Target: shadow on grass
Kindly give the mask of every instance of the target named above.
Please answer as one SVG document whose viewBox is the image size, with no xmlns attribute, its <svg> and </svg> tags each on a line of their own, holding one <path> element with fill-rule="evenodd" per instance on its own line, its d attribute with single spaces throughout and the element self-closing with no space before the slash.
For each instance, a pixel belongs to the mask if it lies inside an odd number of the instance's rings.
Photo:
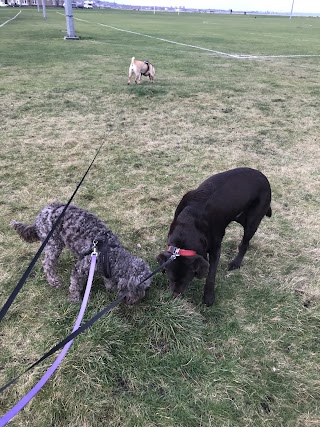
<svg viewBox="0 0 320 427">
<path fill-rule="evenodd" d="M 169 92 L 162 86 L 151 85 L 143 84 L 143 83 L 139 85 L 131 85 L 129 88 L 131 94 L 136 96 L 137 97 L 145 97 L 149 98 L 159 96 L 163 96 L 167 94 Z"/>
</svg>

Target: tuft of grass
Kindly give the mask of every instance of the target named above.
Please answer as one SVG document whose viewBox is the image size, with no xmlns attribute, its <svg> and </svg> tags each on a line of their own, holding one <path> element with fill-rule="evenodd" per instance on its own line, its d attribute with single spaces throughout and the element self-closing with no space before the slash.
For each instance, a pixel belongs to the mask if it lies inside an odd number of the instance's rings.
<svg viewBox="0 0 320 427">
<path fill-rule="evenodd" d="M 62 9 L 47 8 L 47 21 L 33 8 L 23 8 L 19 17 L 2 27 L 0 50 L 0 92 L 1 96 L 0 155 L 0 304 L 4 303 L 39 246 L 22 242 L 8 224 L 13 219 L 31 222 L 43 206 L 53 200 L 67 201 L 102 141 L 104 146 L 73 202 L 99 215 L 119 236 L 124 245 L 156 267 L 156 256 L 165 247 L 168 228 L 181 196 L 213 173 L 240 166 L 257 167 L 269 177 L 273 195 L 273 218 L 263 220 L 239 271 L 227 272 L 227 265 L 235 253 L 243 232 L 235 223 L 226 231 L 217 280 L 217 301 L 212 308 L 201 305 L 203 282 L 194 280 L 183 299 L 172 300 L 165 275 L 157 274 L 145 300 L 133 307 L 120 305 L 75 341 L 62 365 L 42 390 L 13 420 L 15 426 L 95 427 L 105 425 L 124 427 L 221 426 L 311 426 L 320 424 L 319 343 L 319 136 L 318 57 L 276 57 L 277 55 L 316 54 L 319 35 L 317 19 L 198 14 L 176 14 L 129 11 L 74 10 L 77 42 L 62 39 L 66 32 Z M 60 258 L 58 270 L 66 286 L 57 290 L 49 287 L 38 263 L 2 323 L 0 335 L 0 380 L 3 384 L 71 332 L 79 307 L 66 302 L 73 257 L 66 253 Z M 4 414 L 35 384 L 54 357 L 0 395 L 0 415 Z M 132 55 L 155 63 L 156 77 L 153 86 L 145 77 L 141 85 L 127 85 L 127 71 Z M 86 320 L 110 303 L 116 295 L 106 293 L 98 277 L 94 284 L 86 316 Z M 273 55 L 275 57 L 245 60 L 217 55 L 217 51 L 233 54 Z M 0 24 L 17 14 L 14 8 L 0 8 Z M 115 30 L 110 27 L 146 34 L 155 38 Z M 212 49 L 206 52 L 186 45 Z"/>
</svg>

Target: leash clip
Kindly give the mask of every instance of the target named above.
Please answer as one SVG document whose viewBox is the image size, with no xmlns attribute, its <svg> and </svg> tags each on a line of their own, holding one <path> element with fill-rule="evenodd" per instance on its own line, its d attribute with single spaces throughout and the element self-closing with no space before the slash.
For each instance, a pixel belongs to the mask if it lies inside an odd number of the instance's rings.
<svg viewBox="0 0 320 427">
<path fill-rule="evenodd" d="M 170 245 L 168 249 L 168 251 L 172 254 L 172 258 L 174 255 L 174 258 L 172 259 L 174 259 L 179 256 L 181 256 L 180 252 L 180 248 L 176 247 L 172 245 Z"/>
<path fill-rule="evenodd" d="M 98 256 L 98 252 L 97 248 L 98 240 L 94 239 L 96 240 L 93 240 L 93 246 L 91 256 L 95 255 Z"/>
</svg>

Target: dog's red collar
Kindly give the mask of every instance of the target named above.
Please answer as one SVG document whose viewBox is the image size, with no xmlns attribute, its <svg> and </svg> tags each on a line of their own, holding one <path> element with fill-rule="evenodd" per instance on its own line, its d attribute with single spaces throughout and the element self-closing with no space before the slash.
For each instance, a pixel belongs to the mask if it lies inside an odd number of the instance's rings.
<svg viewBox="0 0 320 427">
<path fill-rule="evenodd" d="M 197 252 L 192 250 L 181 249 L 176 247 L 172 245 L 169 245 L 168 247 L 168 251 L 172 254 L 179 256 L 185 256 L 187 257 L 197 255 Z"/>
</svg>

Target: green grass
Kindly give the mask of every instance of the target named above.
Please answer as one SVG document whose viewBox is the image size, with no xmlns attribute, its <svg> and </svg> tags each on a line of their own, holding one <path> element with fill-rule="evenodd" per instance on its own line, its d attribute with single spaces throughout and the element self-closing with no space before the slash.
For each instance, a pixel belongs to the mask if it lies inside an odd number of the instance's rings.
<svg viewBox="0 0 320 427">
<path fill-rule="evenodd" d="M 261 169 L 271 181 L 273 217 L 262 222 L 240 271 L 226 272 L 241 236 L 241 228 L 232 224 L 226 232 L 217 280 L 217 303 L 208 309 L 201 304 L 202 283 L 194 280 L 183 299 L 172 300 L 165 276 L 158 273 L 145 300 L 134 307 L 119 306 L 76 340 L 63 363 L 43 389 L 11 423 L 17 427 L 96 427 L 100 426 L 143 427 L 311 426 L 320 425 L 319 348 L 319 160 L 320 107 L 318 83 L 319 57 L 284 57 L 288 55 L 319 55 L 319 19 L 191 14 L 74 10 L 75 29 L 80 41 L 65 41 L 66 25 L 62 9 L 47 9 L 47 21 L 34 9 L 24 9 L 16 19 L 0 28 L 0 248 L 0 306 L 4 303 L 39 246 L 22 243 L 9 225 L 12 219 L 31 221 L 43 206 L 53 200 L 67 201 L 102 141 L 106 141 L 103 149 L 75 199 L 75 203 L 99 215 L 119 236 L 124 245 L 156 267 L 155 256 L 165 248 L 166 236 L 175 208 L 183 194 L 213 173 L 242 165 Z M 66 287 L 58 290 L 48 287 L 39 262 L 2 323 L 0 335 L 0 384 L 4 384 L 71 331 L 79 307 L 66 302 L 72 255 L 62 255 L 58 269 Z M 52 360 L 25 376 L 0 396 L 0 415 L 6 413 L 35 383 Z M 126 86 L 130 57 L 148 58 L 157 68 L 154 86 L 144 79 L 141 85 Z M 87 320 L 116 297 L 105 292 L 100 280 L 96 278 L 86 315 Z M 220 55 L 216 51 L 232 54 L 282 56 L 241 60 Z M 17 14 L 17 8 L 0 8 L 0 24 Z M 110 27 L 146 34 L 154 39 L 119 31 Z M 159 41 L 159 37 L 185 45 Z M 186 46 L 199 46 L 211 52 Z"/>
</svg>

